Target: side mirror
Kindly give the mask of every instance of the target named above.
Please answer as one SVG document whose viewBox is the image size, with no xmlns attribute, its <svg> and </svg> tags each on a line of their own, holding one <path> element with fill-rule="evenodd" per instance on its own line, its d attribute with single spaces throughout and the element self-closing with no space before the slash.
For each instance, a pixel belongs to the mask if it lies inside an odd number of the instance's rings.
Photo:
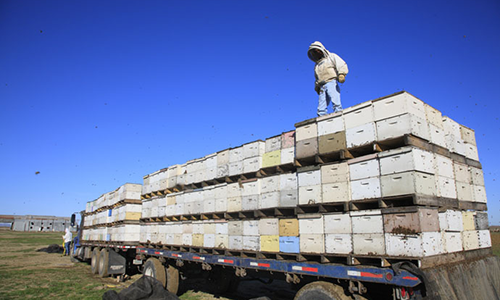
<svg viewBox="0 0 500 300">
<path fill-rule="evenodd" d="M 73 227 L 75 226 L 76 215 L 74 214 L 73 214 L 71 216 L 71 223 L 70 221 L 71 227 Z"/>
</svg>

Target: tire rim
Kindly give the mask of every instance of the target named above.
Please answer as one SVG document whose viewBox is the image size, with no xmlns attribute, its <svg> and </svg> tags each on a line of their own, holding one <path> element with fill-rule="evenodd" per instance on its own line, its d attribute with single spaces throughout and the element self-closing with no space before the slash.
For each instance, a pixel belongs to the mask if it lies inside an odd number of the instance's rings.
<svg viewBox="0 0 500 300">
<path fill-rule="evenodd" d="M 152 268 L 149 267 L 144 270 L 144 275 L 149 276 L 155 278 L 155 276 L 153 275 L 155 275 Z"/>
</svg>

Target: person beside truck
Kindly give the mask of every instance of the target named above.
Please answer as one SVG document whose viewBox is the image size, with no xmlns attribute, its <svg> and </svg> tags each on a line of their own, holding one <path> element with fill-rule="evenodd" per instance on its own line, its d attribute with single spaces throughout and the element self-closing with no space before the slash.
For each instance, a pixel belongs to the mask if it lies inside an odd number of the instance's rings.
<svg viewBox="0 0 500 300">
<path fill-rule="evenodd" d="M 72 234 L 68 227 L 67 229 L 66 227 L 65 231 L 65 235 L 62 236 L 64 240 L 65 251 L 64 254 L 65 256 L 69 256 L 70 254 L 70 246 L 72 239 Z"/>
</svg>

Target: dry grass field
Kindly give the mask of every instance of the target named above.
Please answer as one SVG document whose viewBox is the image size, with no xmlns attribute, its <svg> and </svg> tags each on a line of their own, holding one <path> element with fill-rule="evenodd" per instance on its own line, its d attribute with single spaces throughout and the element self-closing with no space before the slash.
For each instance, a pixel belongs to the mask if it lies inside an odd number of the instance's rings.
<svg viewBox="0 0 500 300">
<path fill-rule="evenodd" d="M 51 244 L 62 244 L 62 233 L 44 233 L 16 232 L 1 228 L 0 233 L 0 299 L 102 299 L 102 294 L 108 289 L 121 290 L 125 285 L 118 285 L 116 281 L 110 278 L 106 279 L 99 278 L 91 274 L 89 265 L 81 263 L 71 263 L 69 256 L 35 251 L 38 249 L 46 247 Z"/>
<path fill-rule="evenodd" d="M 118 283 L 114 278 L 101 278 L 96 275 L 91 274 L 90 265 L 86 263 L 73 263 L 68 256 L 63 256 L 59 254 L 40 252 L 35 251 L 41 248 L 45 248 L 51 244 L 62 244 L 62 233 L 15 232 L 5 228 L 0 228 L 0 300 L 11 299 L 102 299 L 102 295 L 108 290 L 114 290 L 119 291 L 127 287 L 140 277 L 140 273 L 123 283 Z M 255 283 L 241 284 L 236 293 L 228 296 L 229 298 L 220 297 L 216 299 L 229 300 L 249 299 L 245 295 L 264 293 L 269 294 L 283 293 L 283 288 L 271 292 L 265 284 Z M 213 295 L 206 292 L 206 284 L 204 280 L 187 280 L 186 292 L 179 297 L 183 300 L 206 300 L 215 299 Z M 272 298 L 277 300 L 290 299 L 290 293 L 284 293 L 284 296 Z"/>
<path fill-rule="evenodd" d="M 101 299 L 104 292 L 111 289 L 119 291 L 132 283 L 139 275 L 124 283 L 119 283 L 113 278 L 100 278 L 90 273 L 90 264 L 82 263 L 74 263 L 70 261 L 69 257 L 65 257 L 60 254 L 51 254 L 35 250 L 46 247 L 51 244 L 61 244 L 61 233 L 42 233 L 16 232 L 0 227 L 0 299 Z M 204 300 L 216 298 L 195 286 L 179 298 L 186 300 Z M 246 286 L 240 284 L 239 294 L 231 295 L 226 298 L 217 298 L 222 300 L 227 299 L 245 299 L 244 295 L 248 295 L 251 290 L 260 289 L 267 294 L 276 293 L 265 289 L 269 287 L 252 285 L 245 290 L 240 290 Z M 493 252 L 496 256 L 500 256 L 500 233 L 492 232 Z M 282 296 L 274 294 L 273 299 L 289 299 L 291 295 L 284 293 Z"/>
</svg>

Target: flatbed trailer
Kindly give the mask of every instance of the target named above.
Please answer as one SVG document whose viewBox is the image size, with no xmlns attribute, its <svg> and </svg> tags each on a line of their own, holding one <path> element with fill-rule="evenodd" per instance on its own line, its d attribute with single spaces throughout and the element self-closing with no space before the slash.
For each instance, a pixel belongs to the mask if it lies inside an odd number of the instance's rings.
<svg viewBox="0 0 500 300">
<path fill-rule="evenodd" d="M 423 289 L 423 283 L 421 278 L 403 267 L 395 269 L 388 267 L 379 267 L 364 265 L 349 265 L 337 263 L 321 263 L 313 261 L 298 262 L 298 261 L 228 255 L 206 254 L 182 250 L 176 251 L 148 247 L 132 243 L 93 241 L 82 241 L 84 215 L 82 214 L 81 226 L 74 244 L 72 256 L 80 260 L 90 262 L 92 273 L 104 277 L 112 275 L 117 276 L 119 280 L 124 280 L 125 276 L 140 272 L 159 280 L 166 289 L 175 294 L 179 292 L 179 287 L 184 277 L 198 276 L 202 273 L 214 282 L 216 287 L 215 292 L 219 294 L 235 288 L 240 278 L 251 277 L 278 279 L 283 279 L 295 288 L 300 288 L 295 299 L 299 300 L 314 299 L 371 299 L 368 295 L 376 293 L 378 299 L 420 299 Z M 413 264 L 407 263 L 412 266 L 411 270 L 417 269 Z"/>
<path fill-rule="evenodd" d="M 164 246 L 92 241 L 78 242 L 78 236 L 72 256 L 91 263 L 93 273 L 103 277 L 112 275 L 123 281 L 127 276 L 141 272 L 145 275 L 153 277 L 160 281 L 165 288 L 175 294 L 179 293 L 184 280 L 188 278 L 202 277 L 206 279 L 211 293 L 221 295 L 235 290 L 241 278 L 257 278 L 261 281 L 266 278 L 283 280 L 289 283 L 294 290 L 298 290 L 294 300 L 319 299 L 358 299 L 443 299 L 494 299 L 500 290 L 500 260 L 491 255 L 491 251 L 484 251 L 466 259 L 442 264 L 432 268 L 420 269 L 409 261 L 401 261 L 386 267 L 380 267 L 373 265 L 352 265 L 340 263 L 323 263 L 316 261 L 296 261 L 292 259 L 284 259 L 253 257 L 230 255 L 225 251 L 217 251 L 210 253 L 202 253 L 189 248 L 171 247 L 167 250 Z M 469 281 L 472 285 L 463 283 Z"/>
<path fill-rule="evenodd" d="M 421 278 L 417 275 L 403 268 L 396 270 L 389 267 L 384 268 L 371 266 L 334 264 L 330 263 L 325 264 L 314 262 L 300 262 L 287 260 L 267 259 L 196 253 L 183 251 L 174 251 L 143 247 L 136 247 L 136 261 L 144 262 L 143 273 L 156 278 L 172 293 L 177 293 L 179 289 L 179 273 L 188 274 L 196 269 L 215 273 L 215 277 L 219 279 L 216 284 L 224 288 L 229 288 L 232 282 L 247 276 L 257 276 L 261 278 L 283 279 L 300 289 L 295 299 L 299 300 L 308 299 L 421 299 L 421 293 L 423 286 Z M 371 291 L 376 293 L 378 298 L 370 298 Z"/>
</svg>

